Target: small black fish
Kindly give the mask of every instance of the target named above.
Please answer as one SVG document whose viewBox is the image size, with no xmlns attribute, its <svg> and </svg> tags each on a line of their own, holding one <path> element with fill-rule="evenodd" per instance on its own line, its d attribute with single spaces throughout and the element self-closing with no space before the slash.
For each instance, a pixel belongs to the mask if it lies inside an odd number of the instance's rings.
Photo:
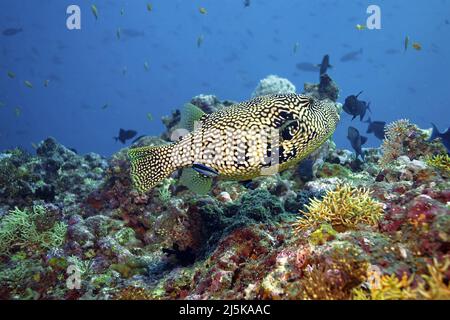
<svg viewBox="0 0 450 320">
<path fill-rule="evenodd" d="M 310 72 L 316 72 L 320 70 L 320 67 L 312 63 L 307 62 L 304 62 L 296 64 L 296 68 L 303 71 Z"/>
<path fill-rule="evenodd" d="M 329 62 L 329 56 L 328 54 L 324 56 L 320 65 L 319 64 L 320 70 L 320 75 L 322 75 L 326 73 L 328 68 L 332 68 L 332 67 Z"/>
<path fill-rule="evenodd" d="M 164 253 L 168 256 L 175 256 L 176 260 L 183 266 L 188 266 L 194 263 L 196 258 L 196 256 L 192 249 L 188 247 L 184 250 L 180 250 L 179 245 L 175 243 L 173 245 L 173 249 L 169 249 L 163 248 L 162 251 Z"/>
<path fill-rule="evenodd" d="M 251 2 L 250 0 L 244 0 L 244 7 L 249 7 L 250 6 Z"/>
<path fill-rule="evenodd" d="M 370 116 L 369 119 L 364 123 L 369 123 L 369 125 L 366 133 L 373 133 L 378 139 L 383 140 L 384 140 L 385 136 L 385 130 L 386 122 L 380 121 L 371 121 L 371 120 Z"/>
<path fill-rule="evenodd" d="M 24 30 L 21 28 L 9 28 L 4 30 L 3 30 L 2 34 L 5 36 L 12 36 L 16 35 Z"/>
<path fill-rule="evenodd" d="M 352 120 L 353 120 L 358 116 L 360 116 L 360 121 L 362 121 L 368 109 L 371 113 L 370 104 L 370 102 L 368 103 L 364 101 L 358 99 L 359 95 L 364 91 L 360 91 L 357 95 L 351 95 L 346 98 L 343 106 L 343 110 L 347 113 L 353 116 Z"/>
<path fill-rule="evenodd" d="M 119 135 L 118 137 L 114 137 L 115 141 L 121 141 L 124 145 L 126 142 L 126 141 L 131 139 L 136 136 L 137 132 L 133 130 L 125 130 L 121 128 L 119 131 Z"/>
<path fill-rule="evenodd" d="M 346 62 L 358 60 L 359 56 L 362 55 L 363 51 L 362 47 L 361 49 L 357 51 L 353 51 L 348 53 L 341 57 L 340 61 L 342 62 Z"/>
<path fill-rule="evenodd" d="M 312 158 L 308 157 L 300 162 L 298 166 L 297 171 L 302 181 L 309 181 L 313 179 L 314 178 L 313 169 L 314 161 Z"/>
<path fill-rule="evenodd" d="M 348 129 L 348 133 L 347 137 L 350 142 L 353 149 L 355 150 L 356 154 L 356 158 L 358 158 L 358 156 L 362 156 L 361 157 L 364 162 L 364 155 L 362 151 L 362 145 L 364 145 L 367 141 L 367 137 L 363 136 L 360 135 L 359 131 L 355 128 L 350 126 Z"/>
<path fill-rule="evenodd" d="M 436 125 L 432 123 L 433 128 L 431 136 L 429 140 L 430 141 L 440 138 L 442 140 L 441 141 L 446 148 L 447 149 L 447 153 L 450 153 L 450 128 L 447 129 L 444 133 L 440 133 L 440 132 L 436 126 Z"/>
</svg>

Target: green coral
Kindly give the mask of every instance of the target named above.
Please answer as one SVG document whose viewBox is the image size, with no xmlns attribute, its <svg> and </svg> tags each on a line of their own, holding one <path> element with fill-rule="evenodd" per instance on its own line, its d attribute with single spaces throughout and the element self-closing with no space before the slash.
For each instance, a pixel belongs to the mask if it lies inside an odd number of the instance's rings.
<svg viewBox="0 0 450 320">
<path fill-rule="evenodd" d="M 170 200 L 172 195 L 170 190 L 170 186 L 174 183 L 174 180 L 172 179 L 165 179 L 162 185 L 158 189 L 158 196 L 160 201 L 164 204 L 168 203 Z"/>
<path fill-rule="evenodd" d="M 36 282 L 36 280 L 44 270 L 40 262 L 32 259 L 27 259 L 23 256 L 23 252 L 18 254 L 13 255 L 8 263 L 2 264 L 0 266 L 0 284 L 3 289 L 8 289 L 9 293 L 13 294 L 12 298 L 17 298 L 24 299 L 23 290 L 26 290 L 31 284 Z"/>
<path fill-rule="evenodd" d="M 132 228 L 129 227 L 125 227 L 117 232 L 114 236 L 114 237 L 120 245 L 126 245 L 130 243 L 131 242 L 132 243 L 136 241 L 136 237 L 135 232 Z"/>
<path fill-rule="evenodd" d="M 299 218 L 294 225 L 296 231 L 301 231 L 311 228 L 316 228 L 321 224 L 325 223 L 330 224 L 336 231 L 344 231 L 350 229 L 357 229 L 358 225 L 363 224 L 375 226 L 381 218 L 383 214 L 383 208 L 381 203 L 373 199 L 369 190 L 362 188 L 354 188 L 349 185 L 340 185 L 334 190 L 328 191 L 322 200 L 314 199 L 306 206 L 307 210 L 301 212 L 304 217 Z"/>
<path fill-rule="evenodd" d="M 30 210 L 20 210 L 17 207 L 2 218 L 0 222 L 0 255 L 8 254 L 12 248 L 31 248 L 48 249 L 62 246 L 65 240 L 67 229 L 67 225 L 62 222 L 56 222 L 50 227 L 46 226 L 47 230 L 41 230 L 39 227 L 41 221 L 45 221 L 46 217 L 46 211 L 43 206 L 37 205 Z"/>
<path fill-rule="evenodd" d="M 318 229 L 311 233 L 311 234 L 309 238 L 310 242 L 316 245 L 324 244 L 326 242 L 332 239 L 337 235 L 337 231 L 335 231 L 331 225 L 327 224 L 322 224 Z"/>
</svg>

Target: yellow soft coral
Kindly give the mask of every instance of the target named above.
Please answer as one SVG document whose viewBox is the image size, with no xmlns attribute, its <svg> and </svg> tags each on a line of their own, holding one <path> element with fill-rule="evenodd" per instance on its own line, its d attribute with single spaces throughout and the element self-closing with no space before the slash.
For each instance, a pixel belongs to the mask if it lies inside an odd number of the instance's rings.
<svg viewBox="0 0 450 320">
<path fill-rule="evenodd" d="M 330 224 L 336 231 L 343 231 L 349 229 L 356 229 L 358 225 L 363 224 L 375 226 L 383 215 L 383 209 L 382 204 L 371 197 L 371 191 L 364 188 L 354 188 L 348 185 L 340 185 L 333 191 L 328 191 L 322 200 L 315 199 L 311 200 L 310 204 L 306 206 L 307 211 L 299 211 L 305 217 L 299 218 L 294 224 L 295 231 L 302 231 L 311 228 L 315 228 L 324 223 Z"/>
<path fill-rule="evenodd" d="M 437 259 L 433 259 L 433 263 L 427 266 L 428 274 L 418 275 L 418 286 L 413 289 L 412 284 L 415 276 L 408 277 L 405 273 L 400 280 L 395 274 L 389 275 L 382 275 L 378 268 L 369 268 L 367 276 L 368 291 L 360 287 L 353 289 L 352 293 L 355 300 L 404 300 L 408 299 L 431 300 L 450 300 L 450 285 L 447 281 L 446 274 L 449 270 L 450 264 L 450 259 L 446 258 L 443 262 L 438 262 Z"/>
<path fill-rule="evenodd" d="M 441 155 L 436 155 L 431 157 L 427 157 L 426 159 L 426 163 L 430 166 L 431 166 L 437 169 L 442 173 L 448 175 L 450 175 L 450 156 L 447 154 L 439 154 Z"/>
<path fill-rule="evenodd" d="M 372 278 L 369 282 L 369 292 L 367 292 L 361 288 L 357 288 L 353 290 L 353 299 L 358 300 L 402 300 L 411 299 L 413 295 L 412 291 L 410 287 L 414 277 L 408 277 L 405 273 L 400 280 L 395 274 L 391 275 L 385 275 L 378 277 Z"/>
<path fill-rule="evenodd" d="M 423 280 L 415 290 L 416 295 L 418 299 L 437 300 L 450 300 L 450 283 L 446 283 L 445 279 L 445 275 L 449 270 L 450 264 L 450 260 L 448 257 L 444 262 L 440 263 L 435 259 L 433 260 L 433 264 L 427 266 L 428 271 L 429 275 L 422 275 Z"/>
</svg>

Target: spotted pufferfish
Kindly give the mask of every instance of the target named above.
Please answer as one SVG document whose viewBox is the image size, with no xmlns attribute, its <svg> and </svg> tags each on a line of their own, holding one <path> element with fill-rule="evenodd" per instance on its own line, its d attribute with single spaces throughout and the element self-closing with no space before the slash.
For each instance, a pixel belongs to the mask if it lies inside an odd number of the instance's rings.
<svg viewBox="0 0 450 320">
<path fill-rule="evenodd" d="M 179 168 L 183 170 L 180 182 L 197 193 L 207 193 L 211 185 L 213 177 L 229 180 L 247 181 L 259 176 L 277 173 L 295 165 L 324 143 L 334 132 L 340 118 L 338 109 L 334 103 L 298 94 L 279 94 L 259 97 L 221 109 L 208 115 L 192 104 L 185 105 L 179 127 L 191 130 L 187 132 L 176 142 L 160 146 L 149 146 L 130 149 L 128 153 L 131 163 L 131 174 L 134 185 L 140 192 L 145 192 L 157 185 Z"/>
</svg>

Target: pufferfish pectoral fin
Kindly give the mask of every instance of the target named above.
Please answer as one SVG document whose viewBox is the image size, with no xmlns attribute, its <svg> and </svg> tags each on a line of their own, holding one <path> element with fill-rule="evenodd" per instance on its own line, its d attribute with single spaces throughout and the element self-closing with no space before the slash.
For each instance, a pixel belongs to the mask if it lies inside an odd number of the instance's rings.
<svg viewBox="0 0 450 320">
<path fill-rule="evenodd" d="M 202 122 L 207 116 L 208 115 L 204 112 L 198 107 L 190 103 L 186 103 L 188 104 L 185 104 L 181 112 L 181 119 L 179 125 L 179 127 L 185 129 L 189 131 L 194 131 L 194 130 L 198 124 Z"/>
<path fill-rule="evenodd" d="M 191 168 L 184 168 L 180 180 L 180 184 L 186 187 L 193 192 L 201 195 L 206 194 L 209 192 L 212 186 L 212 178 L 199 173 L 195 169 Z"/>
<path fill-rule="evenodd" d="M 194 163 L 192 168 L 197 172 L 205 176 L 210 177 L 215 177 L 219 175 L 219 174 L 217 171 L 210 167 L 199 163 Z"/>
</svg>

